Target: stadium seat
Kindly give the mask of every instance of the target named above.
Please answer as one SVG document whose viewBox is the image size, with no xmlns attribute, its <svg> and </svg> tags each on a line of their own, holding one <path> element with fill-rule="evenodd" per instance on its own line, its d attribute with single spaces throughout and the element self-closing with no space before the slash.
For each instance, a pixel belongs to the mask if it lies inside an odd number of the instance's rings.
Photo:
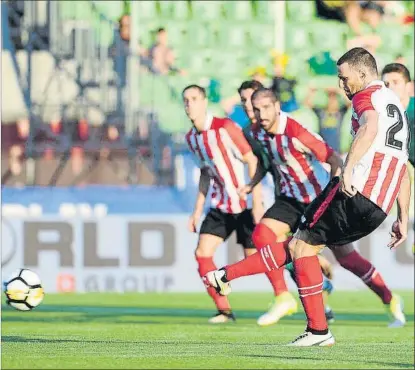
<svg viewBox="0 0 415 370">
<path fill-rule="evenodd" d="M 254 11 L 256 15 L 257 20 L 264 22 L 270 22 L 274 20 L 275 16 L 275 1 L 254 1 L 253 3 L 254 7 Z"/>
<path fill-rule="evenodd" d="M 346 43 L 346 36 L 348 25 L 337 22 L 321 21 L 317 21 L 319 22 L 314 22 L 307 25 L 307 28 L 311 36 L 311 40 L 313 48 L 313 52 L 322 51 L 329 51 L 333 49 L 344 48 Z"/>
<path fill-rule="evenodd" d="M 275 29 L 274 25 L 270 24 L 262 23 L 254 23 L 250 25 L 248 31 L 251 45 L 259 48 L 263 48 L 269 50 L 275 47 L 275 43 L 274 39 Z"/>
<path fill-rule="evenodd" d="M 216 34 L 216 29 L 214 24 L 205 22 L 201 23 L 200 21 L 191 21 L 186 24 L 187 28 L 187 34 L 186 39 L 183 40 L 183 48 L 189 48 L 189 46 L 193 48 L 205 48 L 211 46 L 215 46 L 216 42 L 215 36 Z"/>
<path fill-rule="evenodd" d="M 243 24 L 237 23 L 233 23 L 225 22 L 222 26 L 218 31 L 219 45 L 225 48 L 242 48 L 246 47 L 247 39 L 247 33 L 246 28 Z"/>
<path fill-rule="evenodd" d="M 171 11 L 171 15 L 172 19 L 179 20 L 185 20 L 189 19 L 191 14 L 190 9 L 190 5 L 188 1 L 176 1 L 172 7 Z M 159 3 L 172 3 L 168 1 L 167 1 L 163 1 Z"/>
<path fill-rule="evenodd" d="M 249 1 L 238 0 L 234 1 L 226 1 L 224 5 L 224 9 L 226 18 L 230 20 L 245 21 L 251 20 L 253 18 L 252 9 L 252 3 Z"/>
<path fill-rule="evenodd" d="M 397 54 L 401 54 L 404 49 L 405 51 L 405 39 L 404 28 L 396 24 L 385 24 L 380 25 L 377 31 L 382 40 L 382 43 L 379 49 L 380 52 L 388 53 L 391 55 L 391 59 L 395 58 Z"/>
<path fill-rule="evenodd" d="M 316 8 L 314 1 L 286 1 L 286 13 L 290 21 L 299 22 L 309 22 L 315 18 Z"/>
<path fill-rule="evenodd" d="M 153 0 L 149 0 L 147 1 L 138 1 L 138 3 L 139 15 L 140 19 L 153 19 L 157 17 L 158 17 L 157 6 L 157 2 Z"/>
<path fill-rule="evenodd" d="M 290 22 L 286 24 L 285 37 L 285 42 L 286 48 L 288 52 L 292 51 L 294 53 L 300 51 L 310 50 L 310 56 L 311 54 L 311 40 L 309 31 L 305 28 L 299 27 L 294 23 Z"/>
<path fill-rule="evenodd" d="M 221 19 L 223 14 L 223 1 L 219 0 L 193 0 L 191 3 L 192 15 L 193 19 L 206 20 L 213 20 L 217 21 Z"/>
</svg>

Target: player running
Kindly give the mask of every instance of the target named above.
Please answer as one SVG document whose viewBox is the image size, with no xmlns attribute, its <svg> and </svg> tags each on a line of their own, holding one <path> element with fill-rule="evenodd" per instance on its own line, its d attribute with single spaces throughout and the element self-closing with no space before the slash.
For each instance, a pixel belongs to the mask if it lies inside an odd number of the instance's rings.
<svg viewBox="0 0 415 370">
<path fill-rule="evenodd" d="M 307 317 L 307 327 L 304 333 L 297 337 L 290 345 L 295 346 L 327 346 L 335 344 L 335 340 L 328 328 L 324 312 L 322 289 L 323 279 L 317 255 L 326 245 L 344 245 L 360 239 L 368 235 L 378 227 L 386 218 L 396 199 L 398 207 L 398 218 L 393 224 L 388 248 L 393 249 L 403 243 L 407 237 L 410 182 L 407 168 L 409 139 L 409 129 L 403 106 L 396 95 L 379 80 L 375 58 L 364 48 L 353 48 L 343 55 L 337 62 L 340 83 L 348 98 L 352 100 L 352 133 L 354 139 L 340 177 L 335 176 L 324 190 L 309 205 L 301 218 L 300 224 L 290 244 L 276 242 L 276 237 L 271 228 L 262 228 L 262 223 L 256 228 L 252 235 L 254 243 L 263 244 L 260 252 L 237 263 L 206 275 L 205 281 L 225 295 L 230 293 L 230 281 L 238 277 L 261 273 L 282 267 L 292 259 L 300 297 Z M 270 120 L 269 116 L 273 104 L 263 99 L 255 100 L 256 93 L 260 99 L 260 92 L 256 92 L 253 97 L 254 108 L 261 125 L 267 126 Z M 286 144 L 282 148 L 293 146 L 292 142 L 285 140 L 280 144 Z M 268 140 L 269 145 L 277 152 L 272 141 Z M 276 141 L 281 139 L 280 135 L 275 135 Z"/>
<path fill-rule="evenodd" d="M 269 171 L 273 176 L 275 192 L 275 197 L 280 196 L 280 176 L 276 167 L 271 165 L 267 151 L 252 135 L 252 127 L 256 122 L 251 99 L 252 94 L 256 91 L 264 88 L 260 82 L 255 80 L 250 80 L 242 83 L 238 90 L 242 105 L 251 123 L 243 130 L 247 140 L 253 149 L 254 153 L 259 159 L 259 165 L 263 170 L 263 176 Z M 288 291 L 284 276 L 284 269 L 276 269 L 276 270 L 265 272 L 273 288 L 275 297 L 274 301 L 267 312 L 259 317 L 257 321 L 258 325 L 263 326 L 267 326 L 277 323 L 282 317 L 294 314 L 298 309 L 298 305 L 296 300 L 292 294 Z M 325 276 L 323 290 L 325 293 L 325 299 L 327 302 L 327 296 L 332 292 L 333 287 L 329 279 L 332 274 L 332 269 L 330 264 L 323 256 L 318 256 L 321 263 L 322 270 Z M 328 304 L 325 304 L 326 319 L 330 322 L 334 322 L 334 314 Z M 285 230 L 281 230 L 277 235 L 280 241 L 286 240 L 287 236 L 284 234 Z M 288 264 L 287 268 L 293 278 L 293 271 L 292 264 Z"/>
<path fill-rule="evenodd" d="M 190 217 L 188 227 L 191 232 L 195 232 L 202 214 L 207 194 L 212 183 L 212 188 L 210 203 L 211 208 L 201 226 L 199 234 L 199 239 L 195 254 L 200 277 L 216 269 L 213 259 L 214 254 L 219 245 L 225 241 L 234 230 L 237 235 L 237 242 L 242 245 L 246 257 L 257 251 L 251 241 L 251 235 L 254 228 L 254 221 L 259 221 L 264 213 L 261 195 L 261 186 L 256 187 L 253 192 L 253 206 L 252 211 L 247 208 L 246 201 L 241 199 L 238 194 L 238 189 L 245 185 L 244 162 L 248 165 L 249 176 L 253 176 L 256 170 L 257 159 L 239 127 L 229 119 L 219 118 L 209 115 L 207 111 L 207 100 L 205 90 L 197 85 L 190 85 L 184 89 L 182 94 L 185 110 L 193 126 L 187 134 L 186 139 L 188 146 L 201 170 L 199 185 L 199 190 L 194 210 Z M 214 301 L 219 312 L 208 321 L 211 323 L 223 323 L 235 320 L 228 299 L 218 294 L 211 286 L 207 291 Z"/>
</svg>

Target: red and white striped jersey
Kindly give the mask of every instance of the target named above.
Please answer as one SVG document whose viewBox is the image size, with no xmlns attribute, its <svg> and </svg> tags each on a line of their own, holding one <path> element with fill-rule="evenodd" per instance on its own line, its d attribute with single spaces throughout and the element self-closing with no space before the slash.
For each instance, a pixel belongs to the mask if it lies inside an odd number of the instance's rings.
<svg viewBox="0 0 415 370">
<path fill-rule="evenodd" d="M 327 145 L 319 135 L 309 132 L 306 128 L 283 112 L 281 112 L 277 135 L 270 134 L 257 125 L 253 126 L 251 133 L 255 139 L 261 143 L 280 175 L 280 189 L 282 194 L 288 197 L 294 198 L 303 203 L 309 203 L 314 200 L 325 187 L 329 181 L 330 175 L 323 165 L 333 153 L 333 149 Z"/>
<path fill-rule="evenodd" d="M 354 137 L 360 127 L 359 120 L 365 111 L 375 111 L 379 114 L 377 135 L 368 151 L 354 167 L 352 174 L 352 185 L 364 196 L 376 204 L 388 214 L 398 194 L 408 159 L 409 142 L 410 138 L 409 124 L 405 110 L 396 94 L 385 86 L 383 82 L 375 80 L 371 82 L 366 88 L 354 96 L 352 102 L 352 133 Z"/>
<path fill-rule="evenodd" d="M 246 184 L 244 163 L 242 161 L 243 156 L 252 150 L 250 146 L 245 138 L 241 128 L 232 121 L 226 118 L 217 118 L 212 116 L 208 116 L 206 121 L 204 130 L 200 132 L 193 127 L 186 135 L 186 140 L 190 150 L 193 154 L 199 167 L 201 168 L 208 167 L 212 179 L 213 187 L 211 194 L 211 207 L 216 208 L 225 213 L 236 214 L 241 213 L 247 206 L 246 201 L 239 199 L 238 190 Z"/>
</svg>

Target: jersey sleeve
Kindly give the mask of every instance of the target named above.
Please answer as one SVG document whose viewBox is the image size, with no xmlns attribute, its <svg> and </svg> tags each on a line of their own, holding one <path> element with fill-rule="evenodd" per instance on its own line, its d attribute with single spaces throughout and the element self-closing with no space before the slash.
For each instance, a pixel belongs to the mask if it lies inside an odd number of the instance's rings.
<svg viewBox="0 0 415 370">
<path fill-rule="evenodd" d="M 304 127 L 294 120 L 290 120 L 289 124 L 287 124 L 286 132 L 292 139 L 297 139 L 300 144 L 300 149 L 307 153 L 311 154 L 321 162 L 327 162 L 327 161 L 333 153 L 334 151 L 320 136 L 309 131 Z"/>
<path fill-rule="evenodd" d="M 243 132 L 242 129 L 233 122 L 229 120 L 225 123 L 224 127 L 231 139 L 243 156 L 251 151 L 252 151 L 252 149 L 245 137 Z"/>
<path fill-rule="evenodd" d="M 360 120 L 361 115 L 366 111 L 374 110 L 376 110 L 372 102 L 372 94 L 381 87 L 379 86 L 372 86 L 356 94 L 353 98 L 352 102 L 353 108 Z"/>
</svg>

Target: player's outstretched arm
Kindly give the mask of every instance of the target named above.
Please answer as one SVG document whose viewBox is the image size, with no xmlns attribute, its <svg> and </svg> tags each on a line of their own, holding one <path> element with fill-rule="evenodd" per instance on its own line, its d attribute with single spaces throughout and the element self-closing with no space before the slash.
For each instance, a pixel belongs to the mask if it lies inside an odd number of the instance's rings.
<svg viewBox="0 0 415 370">
<path fill-rule="evenodd" d="M 359 121 L 360 127 L 356 134 L 346 159 L 342 174 L 342 183 L 341 188 L 344 193 L 350 196 L 355 195 L 356 191 L 351 185 L 352 171 L 354 167 L 368 151 L 376 137 L 378 130 L 378 113 L 373 110 L 367 110 L 362 115 Z"/>
<path fill-rule="evenodd" d="M 262 196 L 262 187 L 260 183 L 258 183 L 252 188 L 253 206 L 252 211 L 254 218 L 255 223 L 259 223 L 259 222 L 262 217 L 264 213 L 263 201 Z M 257 157 L 250 151 L 243 156 L 243 161 L 247 164 L 248 168 L 248 172 L 250 179 L 254 178 L 257 171 L 259 165 L 259 161 Z"/>
<path fill-rule="evenodd" d="M 394 249 L 405 241 L 407 237 L 409 214 L 409 208 L 411 193 L 411 183 L 407 165 L 406 169 L 402 179 L 400 188 L 397 199 L 398 216 L 392 227 L 391 236 L 391 240 L 388 246 L 390 249 Z"/>
<path fill-rule="evenodd" d="M 189 219 L 188 227 L 190 232 L 196 232 L 196 228 L 198 224 L 200 218 L 202 214 L 207 194 L 209 190 L 211 178 L 209 172 L 208 168 L 204 167 L 201 170 L 199 182 L 199 189 L 195 204 L 194 210 L 192 214 Z"/>
</svg>

